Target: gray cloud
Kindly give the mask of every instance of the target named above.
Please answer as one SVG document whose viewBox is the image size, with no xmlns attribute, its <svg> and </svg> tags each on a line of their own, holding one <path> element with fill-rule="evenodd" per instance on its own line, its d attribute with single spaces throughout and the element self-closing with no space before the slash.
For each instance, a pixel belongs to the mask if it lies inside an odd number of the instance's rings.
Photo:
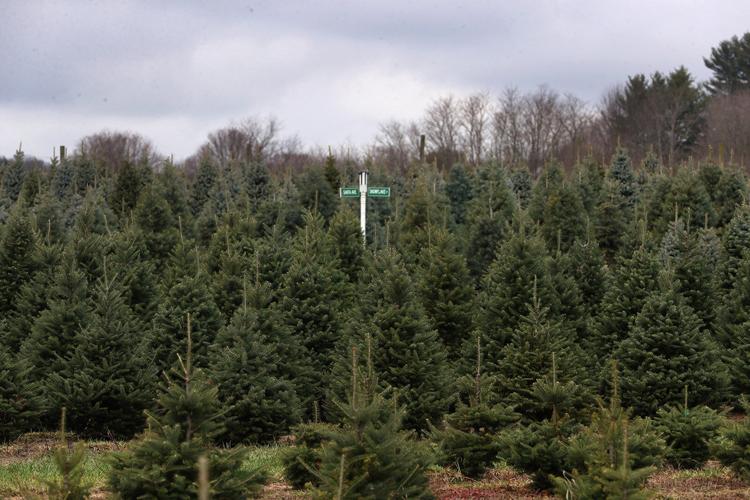
<svg viewBox="0 0 750 500">
<path fill-rule="evenodd" d="M 227 1 L 202 2 L 168 1 L 37 1 L 9 0 L 2 5 L 3 21 L 0 38 L 0 154 L 9 154 L 21 139 L 29 153 L 45 157 L 55 144 L 73 145 L 82 136 L 104 128 L 136 130 L 153 139 L 160 151 L 182 157 L 192 153 L 210 130 L 250 115 L 273 114 L 282 120 L 288 133 L 298 133 L 307 144 L 364 143 L 374 135 L 378 122 L 389 118 L 410 119 L 418 117 L 426 104 L 439 94 L 486 90 L 497 92 L 509 85 L 529 90 L 543 83 L 595 103 L 606 89 L 636 72 L 667 71 L 683 63 L 701 80 L 709 76 L 701 60 L 718 41 L 745 31 L 750 3 L 738 0 L 721 2 L 672 0 L 620 2 L 600 1 L 397 1 Z"/>
</svg>

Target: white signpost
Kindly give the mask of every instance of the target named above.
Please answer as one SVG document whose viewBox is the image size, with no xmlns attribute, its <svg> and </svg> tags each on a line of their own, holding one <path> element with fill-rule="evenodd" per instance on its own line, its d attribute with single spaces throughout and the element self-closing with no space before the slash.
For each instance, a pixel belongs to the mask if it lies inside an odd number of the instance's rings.
<svg viewBox="0 0 750 500">
<path fill-rule="evenodd" d="M 341 187 L 339 193 L 341 198 L 360 198 L 360 226 L 364 244 L 366 244 L 366 203 L 367 197 L 380 198 L 386 198 L 390 197 L 390 187 L 368 187 L 368 173 L 365 171 L 361 171 L 358 177 L 359 183 L 359 187 Z"/>
</svg>

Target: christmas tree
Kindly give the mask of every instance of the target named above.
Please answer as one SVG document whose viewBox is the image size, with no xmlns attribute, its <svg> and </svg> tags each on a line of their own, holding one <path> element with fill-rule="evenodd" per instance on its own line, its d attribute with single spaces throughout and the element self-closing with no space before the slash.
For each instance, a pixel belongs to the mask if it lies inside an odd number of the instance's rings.
<svg viewBox="0 0 750 500">
<path fill-rule="evenodd" d="M 223 450 L 214 448 L 211 444 L 222 431 L 221 418 L 217 388 L 209 383 L 203 372 L 192 365 L 191 321 L 189 313 L 186 317 L 187 332 L 185 360 L 177 354 L 177 362 L 166 379 L 166 385 L 162 388 L 157 401 L 157 412 L 147 414 L 147 429 L 141 438 L 133 443 L 128 450 L 113 455 L 108 480 L 109 486 L 114 493 L 126 498 L 182 498 L 195 497 L 198 492 L 198 462 L 201 457 L 207 457 L 211 479 L 209 487 L 211 495 L 217 498 L 246 498 L 248 494 L 258 490 L 265 479 L 256 471 L 249 471 L 243 467 L 243 449 Z"/>
</svg>

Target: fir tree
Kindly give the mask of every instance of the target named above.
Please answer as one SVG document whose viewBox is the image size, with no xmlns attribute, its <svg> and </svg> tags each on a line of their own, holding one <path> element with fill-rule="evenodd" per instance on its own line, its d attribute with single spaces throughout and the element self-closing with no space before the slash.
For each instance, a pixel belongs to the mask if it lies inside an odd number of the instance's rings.
<svg viewBox="0 0 750 500">
<path fill-rule="evenodd" d="M 462 164 L 456 164 L 451 167 L 445 189 L 449 201 L 454 222 L 459 225 L 464 223 L 466 218 L 467 207 L 470 201 L 473 197 L 473 192 L 470 178 Z"/>
<path fill-rule="evenodd" d="M 212 348 L 210 370 L 212 380 L 218 385 L 218 396 L 227 419 L 226 428 L 219 438 L 233 443 L 248 442 L 268 442 L 286 433 L 300 418 L 300 404 L 291 380 L 294 376 L 293 367 L 299 354 L 292 352 L 295 346 L 277 308 L 270 304 L 270 288 L 265 284 L 257 284 L 246 292 L 243 303 L 233 316 L 228 326 L 219 333 Z"/>
<path fill-rule="evenodd" d="M 36 247 L 36 239 L 31 227 L 30 220 L 17 210 L 10 218 L 5 225 L 0 242 L 0 315 L 4 316 L 12 313 L 15 309 L 16 298 L 20 288 L 30 280 L 35 268 L 34 254 Z"/>
<path fill-rule="evenodd" d="M 343 417 L 342 428 L 331 431 L 321 453 L 318 475 L 321 484 L 314 490 L 314 497 L 321 498 L 359 499 L 394 498 L 432 498 L 425 472 L 431 461 L 429 454 L 413 438 L 411 433 L 403 431 L 401 425 L 405 410 L 387 399 L 379 392 L 373 364 L 369 363 L 366 371 L 361 371 L 356 367 L 356 353 L 353 357 L 352 389 L 346 403 L 337 403 Z"/>
<path fill-rule="evenodd" d="M 726 395 L 728 380 L 726 370 L 719 357 L 718 347 L 703 329 L 701 321 L 676 290 L 675 284 L 669 275 L 661 275 L 660 289 L 648 298 L 637 317 L 631 335 L 620 343 L 613 355 L 622 365 L 622 401 L 642 415 L 652 415 L 663 405 L 680 402 L 682 398 L 681 390 L 686 384 L 690 386 L 696 403 L 713 405 L 720 403 Z"/>
<path fill-rule="evenodd" d="M 391 251 L 384 251 L 377 256 L 371 274 L 371 280 L 367 287 L 367 303 L 363 305 L 361 321 L 369 325 L 373 334 L 373 364 L 382 382 L 394 388 L 399 402 L 404 402 L 406 411 L 404 423 L 408 429 L 426 429 L 429 421 L 437 423 L 452 402 L 451 373 L 445 349 L 441 343 L 436 331 L 431 329 L 423 309 L 417 299 L 411 278 L 396 254 Z"/>
<path fill-rule="evenodd" d="M 70 257 L 66 256 L 56 272 L 48 298 L 47 308 L 39 314 L 32 326 L 29 336 L 23 340 L 20 352 L 20 358 L 23 364 L 29 368 L 29 378 L 33 381 L 45 381 L 51 374 L 64 372 L 66 365 L 65 360 L 76 347 L 75 338 L 79 331 L 88 323 L 90 312 L 87 296 L 87 281 Z"/>
<path fill-rule="evenodd" d="M 598 399 L 598 409 L 591 415 L 591 423 L 570 440 L 567 451 L 568 471 L 573 474 L 552 479 L 559 494 L 578 499 L 617 498 L 642 498 L 649 493 L 643 491 L 643 486 L 648 478 L 660 464 L 665 447 L 664 441 L 647 420 L 638 418 L 631 420 L 630 411 L 621 405 L 619 390 L 619 379 L 617 363 L 612 363 L 611 397 L 608 405 Z"/>
<path fill-rule="evenodd" d="M 494 259 L 499 245 L 505 238 L 509 231 L 510 222 L 515 205 L 513 196 L 503 172 L 496 166 L 487 166 L 479 171 L 475 189 L 476 195 L 469 204 L 467 216 L 467 259 L 472 275 L 477 279 L 483 276 Z"/>
<path fill-rule="evenodd" d="M 438 444 L 442 462 L 447 465 L 454 465 L 463 475 L 474 478 L 481 478 L 486 470 L 496 459 L 501 447 L 497 435 L 503 429 L 518 420 L 519 415 L 512 411 L 512 407 L 492 403 L 488 393 L 492 393 L 485 386 L 493 380 L 482 374 L 482 356 L 480 339 L 477 335 L 476 350 L 476 370 L 473 376 L 468 375 L 461 380 L 467 385 L 472 386 L 468 405 L 460 403 L 454 412 L 446 416 L 444 424 L 441 428 L 433 426 L 431 430 L 431 438 Z"/>
<path fill-rule="evenodd" d="M 475 292 L 470 279 L 468 268 L 464 257 L 458 251 L 455 239 L 446 231 L 435 231 L 429 246 L 423 249 L 419 259 L 420 265 L 418 292 L 431 327 L 437 331 L 440 338 L 453 358 L 457 358 L 463 345 L 473 330 L 475 309 L 474 298 Z"/>
<path fill-rule="evenodd" d="M 571 406 L 583 406 L 587 395 L 575 383 L 581 384 L 586 381 L 582 368 L 583 352 L 574 344 L 570 333 L 562 328 L 559 322 L 549 318 L 549 309 L 542 306 L 535 292 L 532 301 L 527 305 L 528 313 L 522 319 L 510 340 L 495 357 L 491 350 L 487 360 L 497 378 L 497 386 L 504 402 L 518 410 L 526 419 L 541 420 L 548 414 L 548 403 L 536 399 L 534 392 L 537 388 L 534 384 L 540 377 L 552 371 L 553 358 L 557 359 L 555 370 L 564 376 L 556 375 L 558 383 L 564 385 L 570 382 L 574 383 L 569 388 L 569 396 L 577 401 Z"/>
<path fill-rule="evenodd" d="M 8 165 L 2 178 L 3 196 L 13 204 L 19 197 L 26 174 L 24 163 L 24 154 L 20 147 L 15 153 L 13 160 Z"/>
<path fill-rule="evenodd" d="M 208 200 L 211 192 L 217 182 L 218 176 L 218 172 L 212 160 L 206 155 L 200 158 L 197 174 L 192 189 L 191 205 L 192 213 L 196 216 L 202 212 L 204 206 Z"/>
<path fill-rule="evenodd" d="M 84 483 L 83 479 L 85 470 L 84 465 L 86 454 L 84 444 L 79 442 L 71 451 L 66 433 L 66 409 L 62 408 L 60 426 L 60 441 L 58 446 L 54 451 L 53 457 L 59 477 L 55 480 L 47 482 L 47 497 L 52 500 L 81 500 L 89 498 L 91 486 Z"/>
<path fill-rule="evenodd" d="M 176 362 L 174 346 L 184 346 L 184 336 L 180 333 L 185 331 L 187 314 L 191 312 L 194 343 L 193 348 L 193 356 L 196 366 L 205 366 L 208 349 L 213 342 L 219 330 L 223 325 L 221 314 L 213 299 L 207 285 L 206 275 L 201 272 L 181 277 L 165 294 L 155 315 L 152 328 L 145 337 L 145 350 L 153 360 L 157 371 L 166 370 Z"/>
<path fill-rule="evenodd" d="M 297 380 L 297 390 L 305 408 L 309 408 L 312 401 L 322 401 L 328 382 L 328 374 L 334 361 L 334 347 L 341 335 L 342 323 L 342 305 L 348 294 L 348 288 L 335 260 L 331 255 L 326 236 L 323 231 L 321 218 L 309 213 L 306 217 L 306 226 L 297 234 L 290 266 L 283 278 L 280 305 L 292 334 L 292 339 L 303 347 L 302 360 L 306 365 L 305 375 Z"/>
<path fill-rule="evenodd" d="M 613 347 L 623 340 L 629 337 L 634 319 L 640 312 L 647 299 L 655 289 L 659 270 L 659 264 L 655 257 L 644 248 L 639 248 L 628 258 L 622 258 L 618 259 L 601 304 L 601 310 L 593 325 L 593 336 L 590 342 L 590 350 L 600 358 L 609 356 Z"/>
<path fill-rule="evenodd" d="M 656 427 L 664 437 L 667 445 L 666 462 L 678 468 L 701 468 L 710 457 L 710 446 L 719 433 L 722 422 L 721 415 L 706 406 L 688 407 L 688 386 L 684 387 L 684 401 L 681 406 L 670 405 L 658 410 L 657 414 Z"/>
<path fill-rule="evenodd" d="M 70 410 L 69 427 L 78 434 L 93 437 L 131 437 L 142 428 L 141 412 L 151 404 L 154 374 L 146 363 L 147 354 L 134 348 L 138 343 L 139 326 L 132 311 L 125 302 L 127 292 L 116 276 L 110 278 L 105 271 L 104 278 L 96 285 L 88 324 L 73 337 L 74 350 L 66 360 L 64 369 L 51 374 L 45 385 L 53 400 Z"/>
<path fill-rule="evenodd" d="M 146 182 L 142 173 L 137 166 L 130 162 L 126 162 L 118 173 L 115 182 L 114 188 L 110 197 L 110 205 L 115 211 L 121 215 L 128 216 L 135 207 L 142 189 Z"/>
<path fill-rule="evenodd" d="M 478 298 L 479 307 L 478 326 L 482 333 L 483 342 L 487 345 L 486 352 L 498 352 L 508 342 L 527 310 L 527 304 L 532 302 L 535 281 L 539 298 L 547 304 L 553 303 L 553 293 L 549 285 L 549 276 L 545 265 L 546 253 L 543 242 L 536 236 L 527 236 L 522 224 L 520 232 L 514 235 L 499 248 L 497 257 L 488 270 L 482 281 L 482 289 Z M 495 371 L 491 364 L 488 369 L 491 374 Z"/>
<path fill-rule="evenodd" d="M 338 210 L 332 219 L 328 231 L 328 236 L 331 242 L 333 253 L 340 264 L 341 269 L 348 280 L 353 283 L 358 282 L 361 277 L 364 261 L 364 248 L 362 242 L 362 235 L 358 220 L 353 211 L 343 208 Z"/>
<path fill-rule="evenodd" d="M 161 390 L 158 400 L 158 411 L 147 414 L 148 426 L 142 437 L 133 443 L 128 450 L 113 455 L 108 480 L 110 489 L 124 498 L 157 498 L 172 499 L 193 497 L 197 495 L 198 465 L 199 457 L 206 456 L 211 476 L 210 494 L 217 498 L 245 498 L 262 485 L 263 477 L 256 471 L 249 471 L 243 467 L 244 451 L 240 448 L 226 451 L 213 448 L 211 444 L 222 431 L 218 398 L 218 389 L 210 384 L 201 370 L 192 367 L 190 319 L 188 315 L 187 326 L 187 353 L 185 361 L 177 354 L 177 364 L 166 378 L 166 384 Z"/>
<path fill-rule="evenodd" d="M 0 344 L 0 442 L 11 441 L 24 432 L 33 429 L 40 410 L 40 406 L 43 401 L 40 396 L 38 384 L 28 382 L 28 368 L 24 369 L 2 344 Z"/>
<path fill-rule="evenodd" d="M 746 416 L 741 422 L 736 422 L 722 431 L 720 441 L 715 447 L 715 456 L 720 460 L 722 464 L 731 468 L 735 475 L 744 481 L 750 481 L 750 418 L 746 417 L 750 414 L 750 403 L 745 396 L 740 402 Z"/>
</svg>

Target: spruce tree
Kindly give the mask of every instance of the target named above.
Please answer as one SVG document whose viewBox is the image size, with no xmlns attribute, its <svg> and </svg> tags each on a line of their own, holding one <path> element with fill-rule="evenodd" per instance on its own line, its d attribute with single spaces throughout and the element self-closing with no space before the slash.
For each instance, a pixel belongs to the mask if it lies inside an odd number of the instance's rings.
<svg viewBox="0 0 750 500">
<path fill-rule="evenodd" d="M 718 346 L 703 329 L 702 322 L 677 291 L 675 282 L 667 272 L 660 277 L 660 289 L 649 297 L 637 317 L 630 336 L 620 343 L 613 355 L 622 365 L 622 401 L 641 415 L 653 415 L 662 405 L 678 403 L 682 400 L 681 390 L 686 384 L 690 386 L 695 401 L 700 404 L 715 405 L 724 401 L 729 380 L 726 369 L 721 361 Z"/>
<path fill-rule="evenodd" d="M 474 329 L 475 302 L 474 304 L 475 290 L 471 283 L 468 267 L 464 257 L 458 252 L 456 240 L 446 231 L 438 230 L 433 233 L 429 246 L 423 249 L 419 258 L 419 268 L 418 293 L 431 327 L 437 331 L 440 338 L 448 350 L 452 358 L 458 358 L 462 347 Z"/>
<path fill-rule="evenodd" d="M 166 370 L 176 362 L 175 346 L 184 346 L 184 335 L 187 313 L 191 312 L 193 333 L 193 358 L 196 365 L 202 367 L 206 365 L 208 351 L 223 323 L 220 311 L 214 302 L 207 283 L 207 277 L 202 271 L 181 276 L 176 282 L 164 295 L 154 318 L 151 330 L 146 333 L 144 347 L 158 371 Z"/>
<path fill-rule="evenodd" d="M 489 165 L 479 170 L 476 181 L 475 196 L 468 205 L 467 220 L 467 259 L 472 275 L 478 280 L 487 270 L 494 259 L 499 245 L 509 233 L 510 223 L 515 206 L 514 197 L 502 170 L 495 165 Z"/>
<path fill-rule="evenodd" d="M 66 366 L 65 360 L 76 347 L 75 338 L 79 331 L 88 324 L 90 313 L 87 292 L 87 281 L 68 254 L 57 270 L 48 295 L 47 308 L 41 312 L 32 325 L 30 333 L 21 345 L 20 358 L 23 364 L 28 367 L 30 381 L 45 381 L 52 373 L 63 373 Z"/>
<path fill-rule="evenodd" d="M 148 425 L 142 437 L 131 444 L 126 451 L 112 455 L 108 483 L 112 491 L 125 498 L 155 498 L 174 499 L 195 497 L 198 492 L 198 462 L 201 457 L 207 457 L 210 474 L 210 494 L 217 498 L 245 498 L 260 488 L 265 478 L 256 471 L 249 471 L 243 467 L 244 452 L 242 448 L 223 450 L 214 448 L 211 444 L 222 431 L 221 417 L 217 387 L 210 384 L 202 371 L 192 366 L 190 318 L 188 314 L 187 325 L 186 356 L 184 360 L 176 354 L 177 361 L 160 392 L 157 402 L 158 409 L 153 413 L 146 413 Z"/>
<path fill-rule="evenodd" d="M 104 278 L 96 285 L 88 324 L 73 337 L 74 349 L 64 363 L 64 369 L 58 372 L 51 373 L 45 387 L 54 401 L 69 410 L 69 428 L 80 435 L 99 438 L 130 438 L 142 428 L 142 411 L 151 404 L 155 375 L 147 361 L 148 355 L 137 348 L 140 329 L 133 312 L 126 303 L 127 291 L 116 275 L 110 278 L 105 271 Z"/>
<path fill-rule="evenodd" d="M 5 199 L 12 204 L 17 200 L 21 192 L 24 179 L 26 175 L 26 170 L 24 164 L 24 154 L 19 145 L 19 149 L 15 153 L 13 159 L 7 166 L 2 179 L 3 194 Z"/>
<path fill-rule="evenodd" d="M 245 190 L 248 197 L 251 210 L 253 213 L 257 213 L 263 203 L 268 199 L 271 194 L 272 187 L 271 182 L 271 177 L 265 164 L 261 162 L 253 162 L 244 167 L 244 176 Z"/>
<path fill-rule="evenodd" d="M 537 235 L 527 236 L 526 231 L 521 223 L 520 231 L 499 247 L 497 257 L 491 265 L 481 283 L 481 291 L 478 297 L 479 311 L 477 318 L 483 341 L 486 345 L 486 352 L 498 352 L 508 342 L 527 311 L 527 304 L 532 302 L 534 286 L 536 281 L 538 297 L 546 304 L 552 304 L 554 300 L 545 263 L 546 255 L 544 244 Z M 487 371 L 494 374 L 494 367 L 490 364 Z"/>
<path fill-rule="evenodd" d="M 406 498 L 428 499 L 433 498 L 425 472 L 432 461 L 428 451 L 414 439 L 412 434 L 401 429 L 405 410 L 390 400 L 379 391 L 373 363 L 368 363 L 366 370 L 360 370 L 356 365 L 356 353 L 353 358 L 352 388 L 346 403 L 337 403 L 343 418 L 341 428 L 330 431 L 320 457 L 318 476 L 320 484 L 312 491 L 315 498 L 364 499 L 391 498 L 397 499 Z M 379 348 L 375 347 L 375 357 Z"/>
<path fill-rule="evenodd" d="M 198 170 L 192 187 L 191 206 L 192 213 L 196 216 L 202 212 L 204 206 L 208 200 L 211 192 L 218 179 L 218 172 L 216 167 L 208 155 L 203 155 L 199 161 Z"/>
<path fill-rule="evenodd" d="M 307 214 L 305 227 L 296 235 L 290 267 L 282 279 L 280 306 L 286 323 L 291 330 L 292 340 L 303 347 L 302 362 L 306 364 L 305 373 L 296 381 L 298 393 L 308 411 L 313 401 L 323 401 L 330 371 L 334 359 L 334 347 L 340 336 L 343 324 L 342 306 L 348 298 L 349 289 L 342 274 L 338 269 L 338 263 L 332 255 L 328 240 L 322 227 L 323 221 L 318 215 Z"/>
<path fill-rule="evenodd" d="M 460 402 L 455 410 L 446 416 L 442 427 L 432 426 L 430 438 L 438 444 L 441 462 L 446 465 L 454 465 L 463 475 L 473 478 L 481 478 L 486 470 L 496 459 L 501 448 L 497 434 L 502 430 L 518 420 L 519 416 L 512 408 L 492 402 L 492 393 L 489 386 L 494 380 L 482 374 L 482 355 L 480 337 L 476 337 L 476 370 L 474 374 L 465 376 L 458 382 L 469 387 L 470 392 L 468 405 Z"/>
<path fill-rule="evenodd" d="M 423 309 L 418 301 L 413 281 L 395 252 L 386 250 L 377 255 L 373 267 L 369 272 L 372 278 L 366 289 L 367 299 L 362 309 L 360 321 L 368 325 L 373 334 L 373 363 L 381 381 L 395 389 L 397 400 L 405 405 L 405 427 L 412 429 L 426 429 L 429 421 L 434 423 L 439 421 L 452 402 L 451 369 L 447 362 L 447 353 L 438 336 L 437 332 L 431 328 Z"/>
<path fill-rule="evenodd" d="M 631 207 L 636 203 L 638 196 L 636 189 L 635 177 L 629 156 L 627 152 L 624 148 L 618 148 L 612 158 L 608 173 L 608 177 L 614 182 L 617 187 L 617 191 L 623 201 L 622 207 Z"/>
<path fill-rule="evenodd" d="M 218 437 L 231 443 L 250 442 L 269 442 L 288 432 L 291 426 L 299 422 L 301 414 L 300 402 L 296 394 L 293 382 L 294 366 L 298 362 L 296 348 L 291 339 L 290 332 L 276 306 L 270 303 L 270 287 L 266 284 L 256 283 L 252 288 L 246 291 L 243 303 L 233 316 L 228 326 L 220 331 L 212 348 L 210 368 L 211 379 L 218 385 L 218 396 L 227 421 L 225 431 Z"/>
<path fill-rule="evenodd" d="M 445 190 L 451 206 L 451 212 L 454 222 L 460 225 L 464 223 L 466 219 L 467 207 L 474 194 L 472 189 L 471 180 L 466 170 L 463 165 L 459 163 L 452 166 L 449 172 Z"/>
<path fill-rule="evenodd" d="M 58 447 L 54 450 L 53 457 L 59 478 L 47 482 L 47 497 L 52 500 L 82 500 L 90 498 L 91 485 L 84 483 L 83 479 L 85 470 L 84 465 L 86 457 L 86 452 L 84 444 L 79 442 L 71 449 L 66 432 L 66 409 L 62 408 L 61 415 Z"/>
<path fill-rule="evenodd" d="M 746 417 L 750 414 L 750 403 L 744 395 L 740 402 L 743 410 L 746 416 L 742 421 L 736 422 L 729 427 L 723 430 L 719 442 L 715 447 L 715 455 L 720 460 L 723 465 L 730 467 L 735 475 L 745 482 L 750 481 L 750 418 Z"/>
<path fill-rule="evenodd" d="M 725 349 L 725 360 L 732 380 L 733 394 L 750 394 L 750 267 L 750 251 L 746 251 L 741 261 L 736 264 L 737 268 L 734 274 L 734 283 L 732 289 L 726 294 L 717 314 L 717 327 L 715 337 Z"/>
<path fill-rule="evenodd" d="M 131 162 L 126 162 L 117 174 L 113 190 L 110 196 L 110 205 L 116 213 L 127 217 L 135 207 L 142 189 L 146 183 L 143 173 L 136 165 Z"/>
<path fill-rule="evenodd" d="M 666 462 L 678 468 L 701 468 L 711 455 L 710 447 L 719 433 L 722 423 L 721 415 L 712 409 L 705 406 L 689 407 L 688 402 L 688 386 L 684 387 L 684 401 L 682 405 L 669 405 L 659 409 L 657 413 L 656 427 L 664 437 L 667 445 Z"/>
<path fill-rule="evenodd" d="M 551 372 L 553 367 L 553 358 L 557 360 L 555 370 L 558 384 L 565 385 L 571 382 L 568 396 L 573 400 L 571 406 L 583 407 L 589 398 L 586 393 L 580 386 L 587 383 L 583 365 L 584 354 L 574 341 L 570 332 L 561 327 L 560 322 L 550 318 L 548 308 L 543 306 L 535 292 L 531 301 L 527 306 L 527 313 L 513 333 L 509 343 L 504 346 L 499 353 L 488 352 L 488 364 L 497 378 L 497 388 L 503 402 L 518 410 L 526 420 L 542 420 L 548 413 L 548 403 L 537 399 L 535 382 L 546 374 Z"/>
<path fill-rule="evenodd" d="M 609 356 L 613 348 L 621 341 L 629 337 L 632 328 L 633 322 L 648 298 L 655 289 L 659 270 L 659 262 L 646 248 L 639 248 L 628 258 L 618 258 L 601 304 L 601 310 L 594 322 L 592 336 L 588 349 L 601 359 Z"/>
<path fill-rule="evenodd" d="M 30 280 L 36 266 L 34 255 L 36 248 L 36 238 L 33 232 L 29 219 L 19 211 L 15 211 L 5 225 L 0 242 L 0 315 L 5 316 L 14 312 L 15 308 L 17 295 L 21 287 Z"/>
<path fill-rule="evenodd" d="M 40 397 L 38 384 L 28 382 L 28 368 L 24 369 L 0 342 L 0 442 L 11 441 L 23 433 L 34 429 L 40 410 L 40 406 L 43 401 Z"/>
</svg>

